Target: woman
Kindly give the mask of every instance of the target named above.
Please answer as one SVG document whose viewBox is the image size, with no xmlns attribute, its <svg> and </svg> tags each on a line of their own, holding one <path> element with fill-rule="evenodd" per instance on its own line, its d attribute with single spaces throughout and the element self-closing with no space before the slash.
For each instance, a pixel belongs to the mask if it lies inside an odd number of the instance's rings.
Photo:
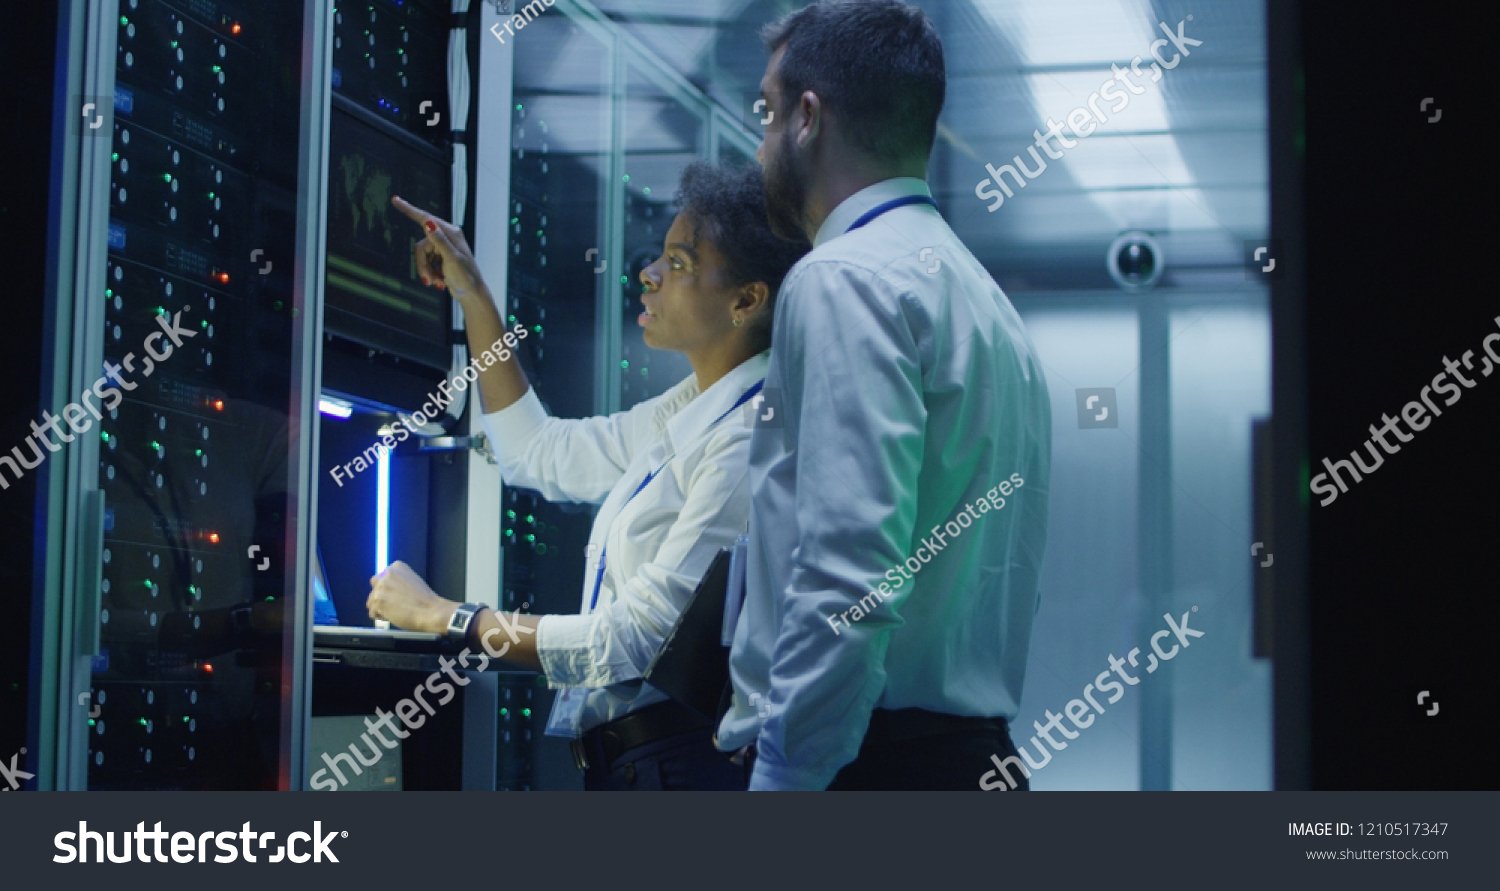
<svg viewBox="0 0 1500 891">
<path fill-rule="evenodd" d="M 507 483 L 538 490 L 546 499 L 601 503 L 590 536 L 580 614 L 496 616 L 495 611 L 441 599 L 406 565 L 397 561 L 373 579 L 368 612 L 404 628 L 437 632 L 462 628 L 471 642 L 504 633 L 506 662 L 541 671 L 559 692 L 547 733 L 570 736 L 588 789 L 743 789 L 745 773 L 712 746 L 712 723 L 640 680 L 715 554 L 745 530 L 749 513 L 748 459 L 750 428 L 741 414 L 759 391 L 767 366 L 776 293 L 791 266 L 809 249 L 807 243 L 783 241 L 769 231 L 759 168 L 732 170 L 699 162 L 683 172 L 677 217 L 666 235 L 662 256 L 641 271 L 644 310 L 638 318 L 647 346 L 684 353 L 695 373 L 659 396 L 611 416 L 566 421 L 548 416 L 515 358 L 504 358 L 479 372 L 483 420 Z M 476 356 L 502 339 L 506 331 L 460 229 L 393 197 L 393 203 L 428 232 L 415 251 L 425 282 L 452 293 L 462 306 L 471 350 Z"/>
</svg>

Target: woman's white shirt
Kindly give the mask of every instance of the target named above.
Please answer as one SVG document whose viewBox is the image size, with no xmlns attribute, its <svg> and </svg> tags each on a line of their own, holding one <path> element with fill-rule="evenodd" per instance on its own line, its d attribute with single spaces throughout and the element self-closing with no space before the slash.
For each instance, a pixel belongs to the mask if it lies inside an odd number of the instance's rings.
<svg viewBox="0 0 1500 891">
<path fill-rule="evenodd" d="M 570 736 L 668 698 L 641 679 L 716 553 L 746 531 L 750 506 L 748 464 L 753 402 L 731 412 L 737 400 L 765 376 L 769 353 L 763 352 L 741 364 L 700 394 L 694 376 L 628 410 L 604 417 L 565 420 L 549 416 L 533 389 L 510 407 L 481 416 L 506 484 L 536 490 L 547 500 L 601 503 L 589 537 L 579 615 L 548 615 L 539 620 L 536 643 L 548 685 L 560 691 L 548 724 L 548 734 Z M 591 608 L 599 561 L 608 554 L 596 604 Z M 636 492 L 650 472 L 657 471 L 650 483 Z"/>
</svg>

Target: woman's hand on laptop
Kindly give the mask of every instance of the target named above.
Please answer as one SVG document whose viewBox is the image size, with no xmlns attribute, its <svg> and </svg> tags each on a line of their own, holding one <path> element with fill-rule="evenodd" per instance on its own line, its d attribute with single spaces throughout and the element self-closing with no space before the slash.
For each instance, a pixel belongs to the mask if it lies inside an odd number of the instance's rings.
<svg viewBox="0 0 1500 891">
<path fill-rule="evenodd" d="M 371 591 L 367 599 L 367 609 L 371 619 L 384 619 L 403 629 L 422 632 L 444 633 L 458 604 L 436 594 L 410 566 L 401 561 L 395 561 L 370 579 Z"/>
</svg>

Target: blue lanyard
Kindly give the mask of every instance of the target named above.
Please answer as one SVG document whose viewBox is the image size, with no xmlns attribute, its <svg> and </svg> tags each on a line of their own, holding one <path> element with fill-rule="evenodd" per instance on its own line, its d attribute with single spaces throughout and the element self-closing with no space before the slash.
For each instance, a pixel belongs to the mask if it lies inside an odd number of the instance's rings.
<svg viewBox="0 0 1500 891">
<path fill-rule="evenodd" d="M 903 206 L 918 204 L 927 204 L 937 210 L 937 204 L 933 198 L 925 195 L 909 195 L 880 204 L 860 217 L 846 230 L 846 234 L 862 227 L 885 213 Z"/>
<path fill-rule="evenodd" d="M 761 391 L 764 383 L 763 379 L 756 382 L 741 395 L 732 406 L 712 422 L 707 429 L 711 429 L 741 407 Z M 594 612 L 599 595 L 606 566 L 607 545 L 601 554 L 589 607 L 590 612 Z M 638 495 L 647 487 L 671 459 L 670 455 L 661 465 L 649 472 L 620 508 L 621 512 Z"/>
</svg>

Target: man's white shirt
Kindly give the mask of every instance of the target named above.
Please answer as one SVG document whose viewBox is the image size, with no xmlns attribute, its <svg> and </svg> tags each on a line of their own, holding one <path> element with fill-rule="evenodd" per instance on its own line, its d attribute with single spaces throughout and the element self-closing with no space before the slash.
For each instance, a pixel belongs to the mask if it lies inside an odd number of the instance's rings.
<svg viewBox="0 0 1500 891">
<path fill-rule="evenodd" d="M 550 686 L 560 690 L 546 732 L 569 737 L 668 697 L 641 679 L 719 549 L 730 546 L 745 529 L 749 510 L 748 453 L 751 431 L 745 411 L 734 411 L 715 424 L 749 388 L 764 377 L 768 359 L 764 352 L 744 362 L 700 394 L 695 377 L 689 377 L 661 395 L 608 417 L 561 419 L 549 416 L 533 389 L 514 404 L 482 418 L 506 484 L 535 490 L 548 500 L 601 503 L 590 534 L 579 615 L 548 615 L 539 620 L 536 639 L 541 666 Z M 590 608 L 599 560 L 607 553 L 597 604 Z M 657 471 L 651 482 L 631 497 L 650 472 Z"/>
<path fill-rule="evenodd" d="M 745 603 L 736 628 L 732 655 L 733 705 L 721 724 L 716 743 L 727 752 L 754 742 L 758 748 L 751 789 L 823 789 L 857 753 L 874 708 L 918 708 L 958 715 L 1012 718 L 1018 711 L 1045 537 L 1050 462 L 1051 412 L 1042 371 L 1017 313 L 996 283 L 931 205 L 900 206 L 845 234 L 862 215 L 888 200 L 930 193 L 924 180 L 902 178 L 874 184 L 839 204 L 820 227 L 812 251 L 791 270 L 779 295 L 765 399 L 750 445 L 752 504 Z M 1006 480 L 1003 508 L 985 497 Z M 932 529 L 960 528 L 940 545 Z M 896 569 L 920 551 L 916 571 Z"/>
</svg>

